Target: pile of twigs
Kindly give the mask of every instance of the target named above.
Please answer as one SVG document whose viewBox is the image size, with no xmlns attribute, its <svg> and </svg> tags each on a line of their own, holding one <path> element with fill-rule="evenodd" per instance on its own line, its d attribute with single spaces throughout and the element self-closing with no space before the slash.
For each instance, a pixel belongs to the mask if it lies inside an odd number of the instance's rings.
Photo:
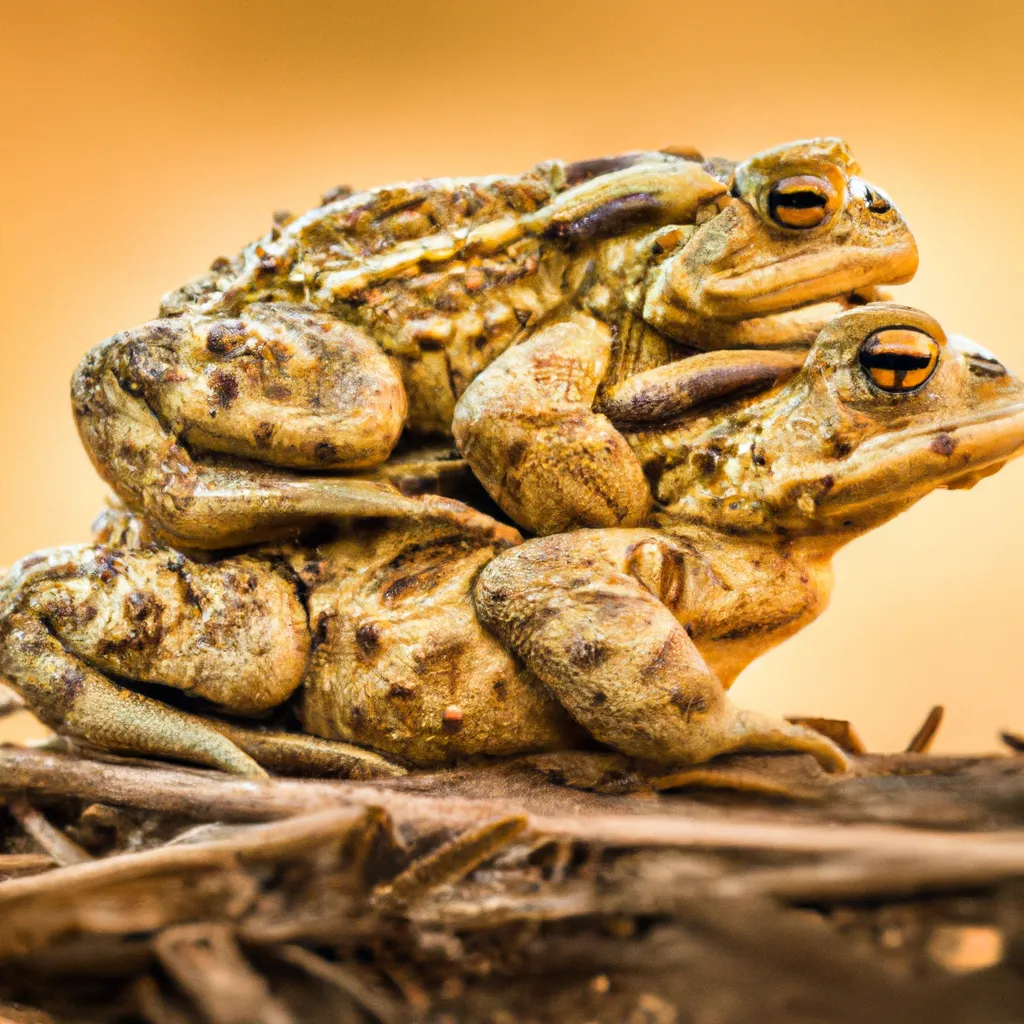
<svg viewBox="0 0 1024 1024">
<path fill-rule="evenodd" d="M 192 769 L 10 746 L 0 755 L 0 1021 L 282 1024 L 289 1022 L 627 1022 L 631 1024 L 771 1024 L 775 1022 L 1015 1022 L 1024 1019 L 1024 757 L 860 756 L 856 777 L 830 779 L 803 757 L 738 758 L 698 770 L 660 777 L 611 754 L 550 756 L 374 781 L 247 781 Z"/>
</svg>

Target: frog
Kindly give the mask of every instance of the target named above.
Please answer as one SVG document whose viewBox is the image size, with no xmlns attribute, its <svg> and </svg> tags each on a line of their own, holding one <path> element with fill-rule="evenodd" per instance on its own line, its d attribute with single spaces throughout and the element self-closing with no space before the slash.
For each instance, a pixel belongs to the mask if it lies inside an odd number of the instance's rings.
<svg viewBox="0 0 1024 1024">
<path fill-rule="evenodd" d="M 764 392 L 732 396 L 716 410 L 649 429 L 638 443 L 663 506 L 643 526 L 582 529 L 517 541 L 423 519 L 357 520 L 337 524 L 333 536 L 268 542 L 199 562 L 156 542 L 136 549 L 91 545 L 42 551 L 14 566 L 0 589 L 0 672 L 44 722 L 82 742 L 107 750 L 183 760 L 246 775 L 306 768 L 371 774 L 554 751 L 610 749 L 647 764 L 682 767 L 737 752 L 801 752 L 833 771 L 846 771 L 850 760 L 831 740 L 807 726 L 735 707 L 727 692 L 745 666 L 816 619 L 828 605 L 834 553 L 939 488 L 967 489 L 1024 451 L 1024 383 L 983 347 L 946 333 L 929 313 L 892 303 L 872 303 L 846 311 L 825 324 L 796 372 Z M 284 725 L 259 718 L 284 707 L 292 717 Z"/>
<path fill-rule="evenodd" d="M 585 315 L 613 352 L 602 365 L 608 387 L 697 351 L 805 348 L 831 313 L 874 296 L 878 286 L 906 282 L 917 268 L 917 250 L 910 228 L 884 191 L 864 181 L 846 143 L 827 137 L 778 146 L 740 162 L 702 158 L 684 147 L 575 162 L 547 161 L 520 175 L 428 180 L 358 192 L 336 191 L 303 216 L 280 215 L 270 233 L 164 299 L 158 319 L 113 336 L 87 354 L 72 379 L 72 404 L 81 439 L 96 469 L 127 508 L 146 517 L 157 537 L 178 548 L 216 550 L 284 537 L 335 518 L 397 515 L 458 523 L 463 513 L 442 494 L 424 493 L 417 475 L 382 471 L 400 446 L 451 440 L 456 404 L 474 379 L 506 351 L 529 341 L 558 338 L 562 323 Z M 633 506 L 615 519 L 581 525 L 636 525 Z M 624 461 L 611 449 L 604 465 Z M 574 525 L 570 507 L 558 523 Z"/>
</svg>

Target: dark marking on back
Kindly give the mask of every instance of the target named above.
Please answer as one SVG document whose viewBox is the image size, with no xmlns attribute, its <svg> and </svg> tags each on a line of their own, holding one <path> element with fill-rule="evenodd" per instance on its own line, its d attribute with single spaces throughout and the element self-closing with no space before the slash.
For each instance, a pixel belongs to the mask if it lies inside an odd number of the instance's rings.
<svg viewBox="0 0 1024 1024">
<path fill-rule="evenodd" d="M 708 706 L 706 697 L 701 694 L 686 693 L 679 688 L 675 688 L 670 698 L 671 703 L 677 707 L 686 721 L 690 722 L 694 715 L 705 713 Z"/>
<path fill-rule="evenodd" d="M 368 657 L 376 654 L 380 646 L 380 627 L 375 623 L 370 622 L 359 625 L 355 632 L 356 643 L 361 653 Z"/>
<path fill-rule="evenodd" d="M 218 369 L 211 375 L 210 380 L 211 387 L 215 394 L 219 405 L 223 408 L 227 409 L 237 396 L 239 390 L 237 381 L 233 374 L 223 369 Z"/>
<path fill-rule="evenodd" d="M 259 423 L 254 432 L 253 438 L 255 446 L 263 448 L 269 447 L 276 426 L 272 422 L 264 421 Z"/>
<path fill-rule="evenodd" d="M 337 454 L 337 449 L 335 445 L 329 442 L 324 441 L 317 444 L 314 449 L 314 455 L 317 460 L 322 463 L 329 463 L 335 461 Z"/>
<path fill-rule="evenodd" d="M 315 652 L 327 641 L 329 628 L 330 616 L 327 612 L 321 612 L 317 619 L 315 628 L 312 635 L 310 644 L 311 652 Z"/>
<path fill-rule="evenodd" d="M 595 668 L 607 659 L 609 653 L 606 648 L 596 641 L 586 639 L 582 637 L 575 637 L 569 645 L 566 651 L 567 657 L 571 665 L 578 668 L 589 669 Z"/>
<path fill-rule="evenodd" d="M 948 433 L 940 433 L 933 438 L 930 444 L 931 451 L 940 456 L 949 457 L 953 454 L 957 446 L 957 440 Z"/>
<path fill-rule="evenodd" d="M 651 193 L 640 192 L 615 198 L 594 209 L 572 222 L 553 222 L 545 232 L 545 237 L 569 243 L 578 243 L 609 237 L 630 231 L 648 223 L 656 223 L 662 213 L 663 205 L 660 199 Z"/>
<path fill-rule="evenodd" d="M 209 352 L 216 354 L 225 354 L 235 348 L 244 340 L 245 326 L 239 320 L 215 323 L 210 329 L 207 335 L 206 347 Z"/>
</svg>

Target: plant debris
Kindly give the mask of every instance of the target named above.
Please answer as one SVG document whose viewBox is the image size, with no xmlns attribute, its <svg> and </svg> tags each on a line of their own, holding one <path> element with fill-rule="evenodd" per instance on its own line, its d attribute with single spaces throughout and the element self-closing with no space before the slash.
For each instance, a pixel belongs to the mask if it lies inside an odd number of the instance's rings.
<svg viewBox="0 0 1024 1024">
<path fill-rule="evenodd" d="M 1024 1002 L 1024 757 L 942 757 L 925 754 L 941 713 L 933 712 L 903 755 L 858 755 L 853 775 L 828 777 L 805 755 L 731 757 L 669 776 L 613 753 L 547 755 L 376 780 L 240 779 L 205 771 L 65 749 L 0 748 L 0 1020 L 30 1024 L 297 1024 L 301 1022 L 482 1024 L 681 1024 L 807 1022 L 1017 1022 Z"/>
</svg>

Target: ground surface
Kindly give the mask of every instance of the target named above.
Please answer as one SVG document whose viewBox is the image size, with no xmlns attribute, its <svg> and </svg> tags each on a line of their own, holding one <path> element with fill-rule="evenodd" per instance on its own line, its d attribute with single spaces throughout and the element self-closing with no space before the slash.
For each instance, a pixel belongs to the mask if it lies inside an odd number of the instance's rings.
<svg viewBox="0 0 1024 1024">
<path fill-rule="evenodd" d="M 615 756 L 549 756 L 374 782 L 276 780 L 256 783 L 190 769 L 10 746 L 0 750 L 0 884 L 0 1021 L 256 1024 L 320 1021 L 664 1024 L 881 1021 L 999 1023 L 1024 1020 L 1024 757 L 1009 757 L 861 756 L 855 777 L 831 779 L 802 757 L 740 758 L 676 776 L 658 776 Z"/>
</svg>

